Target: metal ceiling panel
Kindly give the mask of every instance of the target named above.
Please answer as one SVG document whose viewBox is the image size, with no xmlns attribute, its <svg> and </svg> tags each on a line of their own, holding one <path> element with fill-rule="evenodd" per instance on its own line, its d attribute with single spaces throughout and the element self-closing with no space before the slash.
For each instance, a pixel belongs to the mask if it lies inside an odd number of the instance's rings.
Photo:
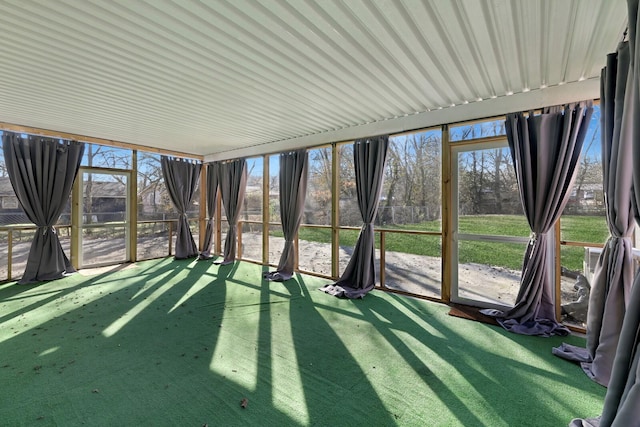
<svg viewBox="0 0 640 427">
<path fill-rule="evenodd" d="M 213 159 L 255 154 L 375 134 L 500 114 L 545 103 L 569 101 L 578 96 L 597 97 L 597 80 L 607 54 L 615 49 L 626 27 L 626 2 L 619 0 L 165 0 L 0 0 L 0 53 L 4 61 L 0 77 L 0 122 L 15 124 L 182 152 Z"/>
</svg>

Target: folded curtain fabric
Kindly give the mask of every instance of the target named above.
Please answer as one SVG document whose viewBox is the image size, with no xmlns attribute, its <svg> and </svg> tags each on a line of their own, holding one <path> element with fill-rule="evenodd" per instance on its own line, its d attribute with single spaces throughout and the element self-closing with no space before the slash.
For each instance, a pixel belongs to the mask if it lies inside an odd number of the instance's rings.
<svg viewBox="0 0 640 427">
<path fill-rule="evenodd" d="M 38 228 L 33 239 L 24 273 L 19 283 L 23 284 L 55 279 L 63 277 L 65 273 L 76 272 L 63 250 L 54 227 L 68 199 L 81 162 L 85 146 L 83 142 L 61 140 L 32 135 L 23 138 L 20 134 L 5 131 L 2 136 L 4 157 L 10 181 L 20 204 L 26 215 Z"/>
<path fill-rule="evenodd" d="M 201 163 L 184 159 L 176 159 L 165 156 L 161 156 L 161 163 L 162 171 L 166 187 L 171 200 L 178 212 L 178 222 L 176 234 L 175 251 L 175 259 L 187 259 L 198 255 L 198 249 L 190 229 L 188 220 L 187 211 L 191 204 L 198 182 L 202 165 Z"/>
</svg>

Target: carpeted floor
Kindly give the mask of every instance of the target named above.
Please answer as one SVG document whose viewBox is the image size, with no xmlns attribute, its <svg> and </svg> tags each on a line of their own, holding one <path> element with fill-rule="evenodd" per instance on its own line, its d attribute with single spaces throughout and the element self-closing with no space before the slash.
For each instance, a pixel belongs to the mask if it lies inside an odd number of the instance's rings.
<svg viewBox="0 0 640 427">
<path fill-rule="evenodd" d="M 31 286 L 0 284 L 0 425 L 13 426 L 130 426 L 300 426 L 563 426 L 573 417 L 595 416 L 601 412 L 605 389 L 589 380 L 578 367 L 551 355 L 551 348 L 565 341 L 584 346 L 582 338 L 537 338 L 508 334 L 500 328 L 447 315 L 448 306 L 375 291 L 358 301 L 337 299 L 316 290 L 327 281 L 300 275 L 285 283 L 261 282 L 262 267 L 245 262 L 223 267 L 204 261 L 162 259 L 144 262 L 115 271 L 97 271 L 89 276 L 77 274 L 54 282 Z"/>
</svg>

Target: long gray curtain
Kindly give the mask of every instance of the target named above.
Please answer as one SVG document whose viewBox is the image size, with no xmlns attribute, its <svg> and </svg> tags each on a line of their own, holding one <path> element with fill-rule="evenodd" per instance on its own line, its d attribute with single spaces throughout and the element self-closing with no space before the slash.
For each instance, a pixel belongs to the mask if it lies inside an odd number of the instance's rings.
<svg viewBox="0 0 640 427">
<path fill-rule="evenodd" d="M 218 162 L 215 162 L 207 164 L 207 191 L 206 198 L 208 217 L 204 238 L 203 249 L 198 257 L 201 259 L 208 259 L 212 258 L 211 251 L 214 239 L 214 221 L 217 198 L 218 191 L 219 173 L 220 164 Z"/>
<path fill-rule="evenodd" d="M 54 227 L 68 199 L 84 153 L 84 143 L 73 141 L 65 141 L 37 136 L 28 136 L 24 138 L 12 132 L 3 132 L 3 149 L 5 161 L 11 184 L 22 208 L 27 216 L 38 228 L 33 239 L 24 273 L 19 283 L 24 284 L 56 279 L 75 271 L 62 248 Z"/>
<path fill-rule="evenodd" d="M 198 255 L 198 248 L 194 241 L 189 225 L 187 211 L 190 205 L 197 186 L 202 164 L 198 162 L 178 158 L 176 159 L 165 156 L 161 156 L 161 164 L 164 181 L 170 197 L 179 214 L 176 233 L 175 254 L 175 259 L 187 259 Z"/>
<path fill-rule="evenodd" d="M 245 159 L 237 159 L 233 161 L 222 163 L 220 167 L 219 185 L 221 192 L 222 201 L 228 221 L 229 227 L 225 241 L 224 252 L 224 257 L 222 261 L 215 263 L 224 265 L 229 264 L 234 262 L 236 257 L 237 235 L 237 227 L 240 214 L 246 191 L 247 177 L 247 168 Z"/>
<path fill-rule="evenodd" d="M 375 285 L 375 240 L 373 222 L 376 216 L 380 197 L 389 142 L 387 135 L 358 140 L 354 144 L 354 159 L 357 197 L 361 215 L 364 222 L 350 260 L 340 279 L 335 283 L 319 288 L 325 292 L 339 297 L 354 298 L 363 298 Z"/>
<path fill-rule="evenodd" d="M 570 426 L 582 426 L 619 427 L 640 426 L 640 272 L 636 272 L 635 279 L 627 305 L 614 362 L 601 417 L 594 419 L 576 419 L 571 422 Z M 640 67 L 635 66 L 640 53 L 640 47 L 637 39 L 638 19 L 638 0 L 628 0 L 628 28 L 630 52 L 629 71 L 625 98 L 623 123 L 629 128 L 625 130 L 631 134 L 632 146 L 631 152 L 633 175 L 633 189 L 632 199 L 635 209 L 635 220 L 640 226 L 640 214 L 638 210 L 640 205 Z"/>
<path fill-rule="evenodd" d="M 619 47 L 617 52 L 608 55 L 606 67 L 601 72 L 601 111 L 603 182 L 608 226 L 611 235 L 607 241 L 596 265 L 590 293 L 587 320 L 587 349 L 565 344 L 552 351 L 558 356 L 580 362 L 586 374 L 601 385 L 608 386 L 626 306 L 626 302 L 629 298 L 633 279 L 632 243 L 631 238 L 634 223 L 631 202 L 632 180 L 632 167 L 630 123 L 631 115 L 623 114 L 629 66 L 629 42 L 623 42 Z"/>
<path fill-rule="evenodd" d="M 591 101 L 576 104 L 546 108 L 540 115 L 517 113 L 509 114 L 506 119 L 506 132 L 513 160 L 524 212 L 532 232 L 532 236 L 525 252 L 519 291 L 514 308 L 499 316 L 497 320 L 507 330 L 522 334 L 547 336 L 568 334 L 568 329 L 556 321 L 553 273 L 554 267 L 552 255 L 553 234 L 549 232 L 560 215 L 570 196 L 583 142 L 593 110 Z"/>
<path fill-rule="evenodd" d="M 289 280 L 293 276 L 295 257 L 295 248 L 294 239 L 298 231 L 304 211 L 308 174 L 308 155 L 305 149 L 281 153 L 279 159 L 280 163 L 279 186 L 280 213 L 285 243 L 276 271 L 265 273 L 264 277 L 268 280 L 279 281 Z"/>
</svg>

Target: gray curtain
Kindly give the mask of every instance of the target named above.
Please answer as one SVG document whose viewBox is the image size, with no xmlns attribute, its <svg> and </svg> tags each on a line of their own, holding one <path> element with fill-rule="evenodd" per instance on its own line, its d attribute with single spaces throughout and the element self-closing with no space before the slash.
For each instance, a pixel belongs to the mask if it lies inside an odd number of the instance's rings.
<svg viewBox="0 0 640 427">
<path fill-rule="evenodd" d="M 525 252 L 519 291 L 514 308 L 499 316 L 497 320 L 507 330 L 521 334 L 547 336 L 568 334 L 568 329 L 556 321 L 555 298 L 553 251 L 554 235 L 550 231 L 560 215 L 570 196 L 583 142 L 593 110 L 591 101 L 576 104 L 546 108 L 540 115 L 517 113 L 507 115 L 506 123 L 507 137 L 513 160 L 524 212 L 532 232 L 532 236 Z"/>
<path fill-rule="evenodd" d="M 602 416 L 595 419 L 576 419 L 571 422 L 569 426 L 627 427 L 640 425 L 640 271 L 636 273 L 623 322 L 603 409 Z M 640 67 L 636 67 L 636 60 L 640 55 L 640 47 L 637 40 L 638 16 L 638 0 L 628 0 L 629 43 L 630 47 L 629 77 L 627 84 L 623 122 L 631 135 L 632 145 L 633 192 L 632 199 L 635 209 L 635 220 L 640 226 L 640 215 L 638 211 L 640 204 L 640 91 Z"/>
<path fill-rule="evenodd" d="M 285 239 L 285 245 L 276 271 L 264 273 L 264 277 L 268 280 L 281 281 L 289 280 L 293 275 L 295 258 L 295 248 L 294 239 L 298 231 L 304 211 L 308 174 L 308 155 L 305 149 L 280 154 L 279 193 L 281 222 Z"/>
<path fill-rule="evenodd" d="M 601 385 L 608 386 L 623 319 L 633 280 L 632 242 L 631 237 L 634 223 L 631 202 L 632 180 L 632 158 L 629 154 L 632 148 L 630 114 L 624 114 L 625 91 L 629 67 L 629 42 L 620 45 L 617 52 L 607 56 L 607 65 L 601 72 L 601 104 L 603 181 L 608 228 L 611 234 L 606 243 L 596 266 L 590 293 L 587 320 L 587 349 L 564 344 L 552 352 L 558 356 L 580 362 L 586 374 Z"/>
<path fill-rule="evenodd" d="M 340 279 L 336 283 L 323 286 L 320 290 L 339 297 L 354 298 L 363 298 L 375 285 L 375 240 L 373 222 L 376 216 L 380 197 L 389 142 L 388 135 L 358 140 L 354 144 L 354 158 L 356 186 L 359 208 L 364 222 L 350 260 Z"/>
<path fill-rule="evenodd" d="M 208 259 L 212 258 L 211 251 L 214 239 L 214 221 L 217 198 L 218 191 L 219 173 L 220 164 L 218 162 L 215 162 L 207 164 L 207 193 L 206 198 L 208 217 L 205 233 L 203 249 L 199 256 L 199 259 Z"/>
<path fill-rule="evenodd" d="M 219 186 L 220 186 L 222 201 L 229 226 L 228 232 L 225 240 L 224 253 L 224 257 L 222 261 L 215 263 L 225 265 L 235 262 L 237 241 L 237 227 L 243 201 L 245 196 L 247 180 L 247 168 L 245 159 L 238 159 L 233 161 L 222 163 L 220 167 Z"/>
<path fill-rule="evenodd" d="M 75 271 L 62 248 L 54 227 L 68 199 L 84 153 L 84 144 L 76 141 L 65 141 L 37 136 L 29 136 L 22 138 L 19 134 L 3 132 L 3 149 L 5 161 L 11 184 L 22 208 L 29 219 L 38 227 L 32 243 L 24 273 L 19 283 L 24 284 L 56 279 Z"/>
<path fill-rule="evenodd" d="M 175 259 L 187 259 L 198 255 L 198 249 L 195 243 L 190 229 L 187 215 L 187 211 L 190 205 L 197 186 L 202 164 L 198 162 L 182 159 L 176 159 L 165 156 L 161 156 L 161 164 L 164 181 L 170 197 L 179 214 L 177 225 L 175 249 Z"/>
</svg>

